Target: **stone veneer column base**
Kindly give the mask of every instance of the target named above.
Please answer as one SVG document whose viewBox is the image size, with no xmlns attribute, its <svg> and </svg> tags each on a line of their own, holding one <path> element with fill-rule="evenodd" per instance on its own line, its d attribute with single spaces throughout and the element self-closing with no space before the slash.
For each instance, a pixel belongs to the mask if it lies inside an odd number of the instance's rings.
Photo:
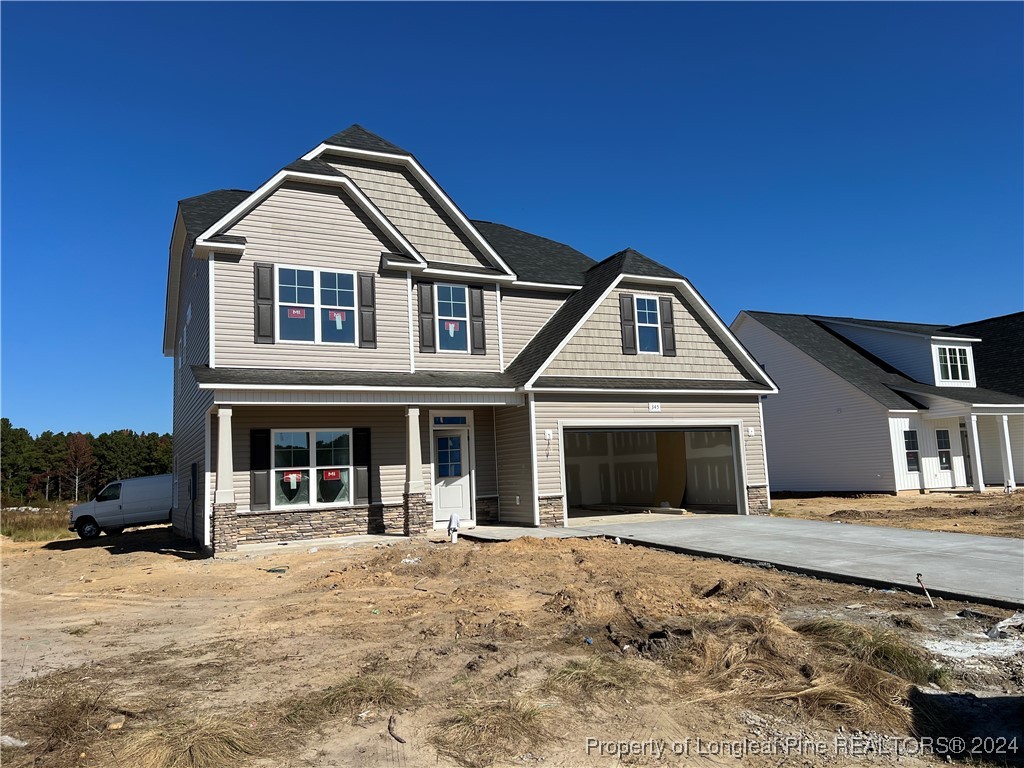
<svg viewBox="0 0 1024 768">
<path fill-rule="evenodd" d="M 539 497 L 540 527 L 564 527 L 565 523 L 563 511 L 563 496 L 551 496 L 549 497 Z"/>
<path fill-rule="evenodd" d="M 746 489 L 747 497 L 747 507 L 749 515 L 769 515 L 770 513 L 768 488 L 763 487 L 749 487 Z"/>
<path fill-rule="evenodd" d="M 433 527 L 433 513 L 432 504 L 428 496 L 424 493 L 404 494 L 403 503 L 405 516 L 404 525 L 404 534 L 410 536 L 428 533 Z"/>
<path fill-rule="evenodd" d="M 221 553 L 236 551 L 238 542 L 236 510 L 238 506 L 234 503 L 214 503 L 211 524 L 212 528 L 212 547 L 214 556 Z"/>
</svg>

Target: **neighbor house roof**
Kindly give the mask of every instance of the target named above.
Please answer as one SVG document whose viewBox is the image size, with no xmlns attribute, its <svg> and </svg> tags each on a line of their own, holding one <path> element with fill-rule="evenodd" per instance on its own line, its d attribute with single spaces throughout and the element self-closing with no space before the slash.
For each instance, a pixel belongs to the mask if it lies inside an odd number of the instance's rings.
<svg viewBox="0 0 1024 768">
<path fill-rule="evenodd" d="M 948 331 L 970 335 L 983 340 L 972 345 L 977 383 L 985 387 L 1024 397 L 1024 311 L 950 327 Z"/>
<path fill-rule="evenodd" d="M 930 336 L 955 337 L 962 335 L 951 332 L 948 326 L 937 324 L 907 323 L 903 322 L 863 319 L 844 317 L 816 316 L 812 319 L 829 322 L 845 323 L 879 329 Z M 969 336 L 961 336 L 965 338 L 973 338 Z"/>
<path fill-rule="evenodd" d="M 1024 403 L 1024 399 L 1004 392 L 978 388 L 939 387 L 919 382 L 907 376 L 894 367 L 827 327 L 823 321 L 830 319 L 814 316 L 746 311 L 748 315 L 886 407 L 893 410 L 918 409 L 923 407 L 913 395 L 928 395 L 971 404 L 1013 404 Z"/>
</svg>

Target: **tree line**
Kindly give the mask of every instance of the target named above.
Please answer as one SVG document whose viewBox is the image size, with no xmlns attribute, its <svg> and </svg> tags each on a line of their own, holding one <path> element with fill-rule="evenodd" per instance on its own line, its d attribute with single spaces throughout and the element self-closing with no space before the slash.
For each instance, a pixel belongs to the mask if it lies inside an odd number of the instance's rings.
<svg viewBox="0 0 1024 768">
<path fill-rule="evenodd" d="M 92 498 L 96 492 L 109 482 L 124 478 L 164 474 L 172 471 L 172 437 L 168 434 L 137 432 L 126 429 L 107 432 L 94 437 L 91 433 L 46 431 L 34 437 L 24 428 L 14 427 L 7 417 L 0 420 L 0 493 L 4 507 L 45 502 L 80 501 Z"/>
</svg>

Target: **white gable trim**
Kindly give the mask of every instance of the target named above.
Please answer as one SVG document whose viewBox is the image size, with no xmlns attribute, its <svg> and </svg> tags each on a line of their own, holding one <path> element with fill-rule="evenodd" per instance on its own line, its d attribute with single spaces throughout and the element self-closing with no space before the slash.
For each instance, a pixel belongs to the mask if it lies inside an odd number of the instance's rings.
<svg viewBox="0 0 1024 768">
<path fill-rule="evenodd" d="M 404 253 L 425 266 L 426 261 L 411 244 L 352 180 L 346 177 L 339 177 L 287 170 L 281 170 L 259 188 L 200 235 L 196 240 L 196 246 L 211 250 L 233 250 L 243 248 L 243 246 L 213 242 L 209 239 L 232 226 L 287 181 L 297 181 L 342 188 L 373 221 L 378 224 Z"/>
<path fill-rule="evenodd" d="M 301 157 L 304 161 L 318 158 L 325 154 L 332 154 L 362 159 L 367 159 L 383 161 L 391 164 L 402 165 L 411 171 L 416 179 L 425 186 L 435 200 L 455 221 L 462 230 L 493 264 L 510 276 L 514 278 L 516 274 L 504 261 L 456 205 L 412 155 L 393 154 L 357 149 L 323 143 Z"/>
</svg>

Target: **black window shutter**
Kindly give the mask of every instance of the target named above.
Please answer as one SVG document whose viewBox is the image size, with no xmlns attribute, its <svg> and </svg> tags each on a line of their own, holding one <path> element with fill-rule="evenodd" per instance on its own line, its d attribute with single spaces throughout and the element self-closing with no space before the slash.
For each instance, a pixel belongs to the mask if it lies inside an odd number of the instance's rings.
<svg viewBox="0 0 1024 768">
<path fill-rule="evenodd" d="M 375 286 L 375 275 L 371 273 L 358 273 L 358 280 L 359 341 L 359 347 L 375 349 L 377 345 L 376 340 Z"/>
<path fill-rule="evenodd" d="M 630 294 L 620 294 L 619 299 L 620 311 L 622 348 L 623 354 L 630 355 L 637 355 L 637 350 L 635 324 L 635 316 L 633 296 Z"/>
<path fill-rule="evenodd" d="M 371 483 L 371 428 L 361 427 L 353 429 L 352 459 L 355 475 L 353 487 L 355 504 L 369 504 L 372 498 Z"/>
<path fill-rule="evenodd" d="M 251 429 L 250 434 L 250 509 L 254 511 L 262 511 L 270 508 L 271 429 Z"/>
<path fill-rule="evenodd" d="M 255 315 L 254 319 L 255 335 L 255 343 L 273 344 L 275 335 L 274 300 L 274 269 L 272 264 L 257 263 L 253 266 L 255 270 L 254 281 Z"/>
<path fill-rule="evenodd" d="M 677 356 L 675 337 L 673 314 L 673 305 L 672 298 L 662 296 L 659 300 L 662 346 L 662 352 L 664 356 Z"/>
<path fill-rule="evenodd" d="M 483 289 L 479 287 L 469 287 L 469 295 L 471 354 L 476 355 L 486 355 L 485 322 Z"/>
<path fill-rule="evenodd" d="M 420 339 L 420 352 L 429 353 L 435 352 L 434 306 L 433 299 L 433 284 L 420 282 L 418 286 L 418 304 Z"/>
</svg>

